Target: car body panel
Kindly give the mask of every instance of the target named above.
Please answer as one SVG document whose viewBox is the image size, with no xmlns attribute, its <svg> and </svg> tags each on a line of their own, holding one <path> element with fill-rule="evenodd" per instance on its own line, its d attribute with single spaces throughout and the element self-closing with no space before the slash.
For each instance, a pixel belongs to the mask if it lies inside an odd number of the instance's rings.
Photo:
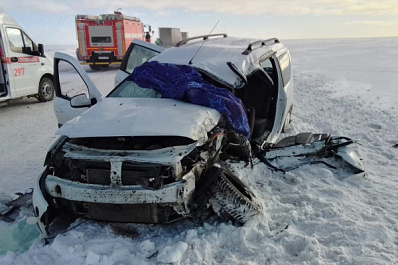
<svg viewBox="0 0 398 265">
<path fill-rule="evenodd" d="M 43 190 L 41 189 L 40 184 L 42 182 L 42 178 L 43 174 L 41 174 L 38 178 L 35 184 L 32 197 L 32 201 L 34 206 L 34 211 L 36 218 L 37 216 L 37 221 L 36 223 L 39 230 L 42 236 L 42 237 L 47 238 L 48 236 L 48 230 L 45 224 L 45 219 L 49 205 L 47 201 L 44 196 Z"/>
<path fill-rule="evenodd" d="M 245 81 L 228 66 L 226 62 L 231 62 L 240 74 L 247 77 L 255 71 L 262 70 L 259 61 L 269 57 L 276 61 L 276 67 L 278 82 L 278 95 L 272 129 L 262 143 L 262 148 L 276 142 L 281 133 L 289 112 L 292 108 L 293 102 L 293 77 L 291 73 L 289 82 L 285 84 L 282 80 L 282 75 L 279 62 L 277 55 L 288 52 L 287 48 L 278 42 L 272 43 L 272 46 L 266 45 L 262 45 L 252 49 L 250 53 L 246 54 L 244 52 L 248 47 L 249 44 L 256 41 L 255 39 L 229 37 L 227 38 L 219 38 L 208 40 L 202 40 L 189 42 L 179 47 L 171 47 L 148 61 L 157 61 L 161 63 L 167 63 L 192 66 L 208 75 L 212 78 L 221 83 L 235 89 L 243 88 Z M 290 64 L 290 54 L 289 56 L 289 66 Z"/>
<path fill-rule="evenodd" d="M 79 116 L 62 126 L 57 133 L 59 135 L 64 135 L 71 138 L 92 137 L 136 136 L 168 136 L 173 135 L 187 137 L 199 142 L 200 145 L 207 140 L 207 132 L 216 126 L 221 116 L 216 110 L 209 108 L 171 99 L 157 98 L 115 98 L 109 97 L 102 100 L 101 104 L 98 104 Z"/>
<path fill-rule="evenodd" d="M 127 185 L 104 189 L 104 185 L 79 183 L 73 181 L 62 179 L 52 175 L 48 175 L 46 179 L 46 190 L 50 196 L 71 200 L 83 202 L 108 203 L 115 204 L 131 204 L 154 203 L 174 203 L 178 204 L 188 200 L 195 188 L 195 174 L 187 174 L 183 180 L 179 181 L 163 186 L 162 189 L 154 190 L 147 189 L 137 185 L 131 186 Z"/>
<path fill-rule="evenodd" d="M 1 57 L 0 64 L 0 102 L 8 101 L 26 96 L 37 96 L 40 82 L 44 77 L 53 78 L 53 58 L 47 54 L 40 54 L 39 49 L 40 44 L 36 44 L 16 21 L 7 14 L 0 10 L 0 53 Z"/>
<path fill-rule="evenodd" d="M 350 165 L 355 169 L 357 173 L 360 173 L 365 172 L 365 169 L 361 159 L 358 154 L 353 148 L 352 145 L 348 145 L 346 146 L 340 147 L 337 151 L 336 155 L 338 156 Z"/>
<path fill-rule="evenodd" d="M 95 161 L 100 160 L 106 162 L 124 162 L 126 161 L 138 163 L 142 163 L 166 165 L 174 165 L 182 160 L 181 159 L 192 151 L 196 147 L 196 143 L 162 148 L 151 150 L 137 150 L 131 151 L 125 150 L 122 152 L 119 150 L 106 150 L 79 146 L 69 143 L 65 143 L 63 149 L 65 153 L 65 157 L 71 158 L 76 160 Z"/>
<path fill-rule="evenodd" d="M 188 65 L 196 68 L 217 78 L 218 81 L 223 83 L 232 88 L 239 88 L 244 85 L 243 80 L 230 69 L 226 62 L 232 62 L 243 75 L 247 76 L 257 68 L 259 68 L 257 61 L 259 57 L 270 56 L 276 52 L 268 46 L 264 45 L 248 54 L 241 54 L 247 49 L 249 44 L 256 41 L 255 39 L 229 37 L 223 38 L 212 39 L 208 41 L 193 41 L 178 47 L 171 47 L 148 61 L 157 61 L 161 63 L 168 63 L 182 65 Z M 276 44 L 277 46 L 282 45 L 280 44 Z"/>
<path fill-rule="evenodd" d="M 283 139 L 274 146 L 270 148 L 265 152 L 264 157 L 268 164 L 281 171 L 288 171 L 303 165 L 311 164 L 322 163 L 332 168 L 344 168 L 349 172 L 356 174 L 361 174 L 365 172 L 365 170 L 360 157 L 353 147 L 354 141 L 346 137 L 331 136 L 327 134 L 301 133 L 295 136 L 290 136 Z M 341 163 L 342 160 L 346 163 Z"/>
<path fill-rule="evenodd" d="M 55 87 L 56 96 L 54 102 L 54 110 L 59 126 L 61 126 L 65 123 L 73 118 L 78 116 L 90 108 L 92 106 L 81 107 L 72 107 L 70 103 L 72 97 L 65 96 L 65 93 L 61 92 L 61 85 L 59 78 L 59 73 L 64 69 L 60 69 L 59 62 L 62 61 L 69 63 L 79 75 L 85 84 L 85 88 L 80 88 L 82 94 L 86 94 L 93 103 L 92 105 L 96 104 L 102 100 L 102 95 L 89 77 L 85 70 L 75 58 L 67 54 L 56 52 L 54 55 L 54 68 L 56 72 Z M 129 56 L 125 58 L 129 58 L 132 51 L 138 47 L 140 52 L 145 53 L 146 50 L 160 52 L 165 48 L 139 40 L 134 40 L 129 48 L 128 52 L 125 54 Z M 119 70 L 115 78 L 115 84 L 119 83 L 127 77 L 129 73 Z M 147 57 L 143 54 L 134 54 L 142 59 L 135 64 L 143 63 L 151 57 Z M 123 65 L 128 63 L 121 63 Z M 75 92 L 74 95 L 79 94 Z"/>
<path fill-rule="evenodd" d="M 278 139 L 281 133 L 283 128 L 283 124 L 286 118 L 289 108 L 292 106 L 293 102 L 288 102 L 293 96 L 293 81 L 291 77 L 291 83 L 288 87 L 283 84 L 283 82 L 278 82 L 278 95 L 274 120 L 273 126 L 271 131 L 264 142 L 263 141 L 263 146 L 275 143 Z M 278 65 L 276 69 L 279 80 L 281 80 L 281 70 L 278 61 L 275 56 L 274 58 Z"/>
<path fill-rule="evenodd" d="M 102 96 L 100 92 L 92 81 L 89 77 L 87 73 L 80 64 L 75 58 L 67 54 L 59 52 L 54 53 L 54 71 L 55 75 L 54 77 L 55 81 L 54 85 L 55 89 L 54 112 L 58 122 L 59 126 L 64 124 L 69 120 L 81 114 L 89 108 L 89 106 L 87 107 L 75 108 L 70 105 L 71 97 L 67 96 L 64 91 L 60 90 L 63 85 L 60 80 L 59 75 L 62 70 L 58 68 L 60 61 L 65 62 L 70 65 L 73 69 L 80 77 L 84 81 L 85 87 L 80 88 L 80 94 L 86 94 L 93 104 L 102 101 Z M 74 95 L 79 93 L 79 92 L 75 92 Z"/>
<path fill-rule="evenodd" d="M 231 113 L 225 112 L 224 117 L 215 109 L 186 102 L 186 95 L 182 95 L 180 100 L 165 98 L 153 87 L 140 87 L 131 79 L 125 80 L 104 99 L 74 57 L 55 53 L 55 60 L 67 62 L 77 71 L 89 93 L 80 94 L 73 92 L 69 98 L 61 95 L 59 82 L 56 103 L 58 110 L 57 120 L 63 125 L 56 134 L 61 136 L 48 152 L 45 163 L 46 168 L 39 179 L 33 201 L 38 206 L 35 212 L 40 223 L 39 228 L 48 228 L 53 219 L 45 219 L 47 211 L 51 213 L 68 209 L 74 214 L 91 218 L 90 207 L 97 213 L 101 212 L 104 203 L 110 208 L 117 204 L 127 211 L 121 210 L 125 221 L 143 220 L 129 217 L 140 213 L 140 207 L 164 217 L 162 221 L 175 220 L 196 211 L 200 204 L 192 202 L 196 188 L 201 190 L 203 170 L 207 170 L 220 160 L 235 159 L 250 162 L 252 155 L 266 159 L 266 148 L 271 148 L 277 141 L 293 103 L 293 80 L 291 70 L 289 74 L 289 82 L 284 82 L 283 77 L 284 72 L 278 56 L 283 53 L 288 53 L 287 49 L 275 39 L 265 41 L 237 38 L 219 38 L 206 41 L 191 41 L 178 47 L 168 48 L 148 61 L 190 66 L 196 69 L 202 77 L 192 87 L 208 84 L 232 94 L 243 111 L 238 116 L 255 113 L 252 109 L 258 108 L 258 117 L 252 115 L 251 120 L 261 119 L 262 133 L 252 139 L 228 126 L 227 119 Z M 190 89 L 189 85 L 171 86 L 169 81 L 165 81 L 165 88 L 179 88 L 178 93 Z M 112 221 L 112 211 L 96 215 L 99 220 Z M 173 80 L 176 75 L 166 75 L 163 80 Z M 126 93 L 116 93 L 119 89 L 127 89 Z M 270 67 L 261 64 L 262 60 L 270 63 Z M 81 111 L 80 115 L 73 118 L 66 115 L 75 115 Z M 155 220 L 148 217 L 144 222 L 151 222 Z M 214 101 L 223 101 L 222 95 Z M 148 75 L 151 82 L 154 75 Z M 255 48 L 250 45 L 257 42 Z M 88 102 L 82 95 L 87 95 Z M 263 108 L 266 103 L 269 108 Z"/>
</svg>

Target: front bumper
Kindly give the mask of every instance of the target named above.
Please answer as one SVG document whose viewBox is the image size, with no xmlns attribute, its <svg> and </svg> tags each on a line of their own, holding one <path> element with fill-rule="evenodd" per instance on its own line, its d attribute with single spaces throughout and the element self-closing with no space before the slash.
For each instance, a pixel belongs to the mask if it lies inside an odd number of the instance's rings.
<svg viewBox="0 0 398 265">
<path fill-rule="evenodd" d="M 189 199 L 195 187 L 195 175 L 191 172 L 184 176 L 182 181 L 175 182 L 167 185 L 157 190 L 146 189 L 140 186 L 123 186 L 115 187 L 93 184 L 81 183 L 59 178 L 55 176 L 49 175 L 46 177 L 45 184 L 46 191 L 51 197 L 64 199 L 74 201 L 98 203 L 123 204 L 157 203 L 180 204 Z"/>
<path fill-rule="evenodd" d="M 108 221 L 115 220 L 125 222 L 137 222 L 157 222 L 165 218 L 161 216 L 157 216 L 165 213 L 158 206 L 165 206 L 173 208 L 176 213 L 183 216 L 189 214 L 194 193 L 195 187 L 195 178 L 200 174 L 202 169 L 201 165 L 197 165 L 193 169 L 183 176 L 181 180 L 164 186 L 159 189 L 146 189 L 137 185 L 123 185 L 116 187 L 94 184 L 81 183 L 64 179 L 48 174 L 45 170 L 36 183 L 33 195 L 33 199 L 34 211 L 37 218 L 37 225 L 44 239 L 49 237 L 49 226 L 52 221 L 49 217 L 54 215 L 53 213 L 58 210 L 67 210 L 64 208 L 58 208 L 57 202 L 60 198 L 64 202 L 86 204 L 90 206 L 88 211 L 85 217 Z M 122 218 L 109 216 L 110 214 L 122 216 Z M 128 215 L 137 215 L 131 219 Z"/>
</svg>

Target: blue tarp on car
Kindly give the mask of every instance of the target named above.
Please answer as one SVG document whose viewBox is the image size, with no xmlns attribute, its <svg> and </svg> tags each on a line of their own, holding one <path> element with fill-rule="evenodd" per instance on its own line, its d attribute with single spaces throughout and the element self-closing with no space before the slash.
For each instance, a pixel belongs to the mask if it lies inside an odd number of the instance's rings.
<svg viewBox="0 0 398 265">
<path fill-rule="evenodd" d="M 185 101 L 198 105 L 209 107 L 217 110 L 224 116 L 228 124 L 232 129 L 248 138 L 250 134 L 250 129 L 245 109 L 240 99 L 239 99 L 226 89 L 217 87 L 204 80 L 199 72 L 195 68 L 184 65 L 178 65 L 161 63 L 155 61 L 148 62 L 136 68 L 133 72 L 127 79 L 133 81 L 142 88 L 150 88 L 162 94 L 162 97 Z"/>
</svg>

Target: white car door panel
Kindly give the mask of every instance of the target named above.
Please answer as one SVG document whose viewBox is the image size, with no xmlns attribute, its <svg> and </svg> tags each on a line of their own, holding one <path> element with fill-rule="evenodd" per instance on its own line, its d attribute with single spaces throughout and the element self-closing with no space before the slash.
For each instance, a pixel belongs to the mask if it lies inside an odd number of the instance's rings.
<svg viewBox="0 0 398 265">
<path fill-rule="evenodd" d="M 74 107 L 69 103 L 73 97 L 84 94 L 91 100 L 91 106 L 102 100 L 102 95 L 96 87 L 83 68 L 75 58 L 67 54 L 56 52 L 54 55 L 54 62 L 55 88 L 56 96 L 54 102 L 54 111 L 60 127 L 69 120 L 81 114 L 85 111 L 90 108 L 90 106 L 78 107 Z M 161 52 L 165 49 L 160 46 L 138 40 L 134 40 L 130 46 L 120 68 L 125 70 L 119 70 L 115 78 L 115 83 L 116 85 L 123 81 L 135 68 Z"/>
<path fill-rule="evenodd" d="M 102 95 L 87 74 L 83 68 L 75 58 L 67 54 L 56 52 L 54 55 L 54 68 L 55 90 L 56 96 L 54 102 L 54 110 L 59 126 L 63 125 L 67 121 L 81 114 L 92 106 L 101 101 Z M 91 102 L 90 106 L 77 107 L 73 107 L 70 102 L 72 98 L 82 94 L 84 94 Z"/>
</svg>

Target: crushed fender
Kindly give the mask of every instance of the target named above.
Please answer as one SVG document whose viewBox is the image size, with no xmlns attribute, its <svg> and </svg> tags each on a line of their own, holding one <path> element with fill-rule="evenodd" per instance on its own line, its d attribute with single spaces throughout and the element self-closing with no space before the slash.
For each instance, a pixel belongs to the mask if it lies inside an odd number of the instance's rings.
<svg viewBox="0 0 398 265">
<path fill-rule="evenodd" d="M 345 137 L 337 137 L 324 134 L 301 133 L 295 136 L 286 137 L 273 146 L 264 151 L 262 159 L 264 163 L 268 165 L 272 170 L 285 172 L 292 170 L 304 165 L 311 164 L 323 164 L 332 168 L 344 168 L 355 174 L 364 173 L 365 171 L 360 157 L 353 147 L 355 143 L 352 139 Z"/>
</svg>

